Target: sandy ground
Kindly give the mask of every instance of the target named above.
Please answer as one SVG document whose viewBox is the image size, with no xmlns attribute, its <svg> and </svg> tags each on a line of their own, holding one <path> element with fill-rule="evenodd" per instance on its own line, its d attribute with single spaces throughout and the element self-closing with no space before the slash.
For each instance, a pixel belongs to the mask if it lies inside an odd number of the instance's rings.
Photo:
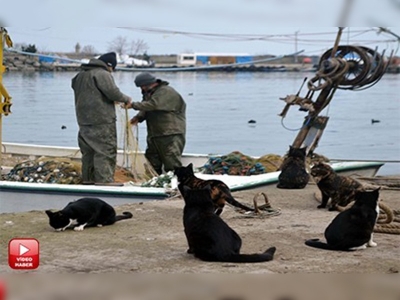
<svg viewBox="0 0 400 300">
<path fill-rule="evenodd" d="M 281 208 L 281 215 L 264 218 L 245 218 L 230 207 L 225 208 L 222 217 L 243 239 L 242 253 L 250 253 L 263 251 L 272 245 L 277 247 L 275 259 L 270 262 L 251 264 L 221 263 L 211 263 L 203 262 L 186 253 L 187 245 L 183 230 L 182 219 L 183 200 L 179 198 L 162 201 L 151 201 L 114 207 L 118 213 L 127 210 L 133 212 L 133 218 L 102 228 L 88 228 L 81 232 L 70 230 L 63 232 L 55 232 L 48 224 L 47 214 L 41 211 L 0 215 L 0 273 L 22 273 L 9 268 L 7 258 L 8 241 L 14 237 L 36 238 L 40 243 L 40 267 L 32 272 L 39 273 L 186 273 L 308 273 L 314 272 L 333 273 L 398 273 L 400 269 L 400 235 L 374 233 L 378 247 L 355 252 L 339 252 L 319 250 L 303 245 L 306 238 L 323 238 L 323 231 L 337 213 L 318 209 L 314 194 L 319 189 L 312 183 L 302 190 L 281 190 L 274 187 L 263 188 L 232 193 L 238 200 L 250 204 L 255 194 L 262 192 L 266 193 L 273 208 Z M 400 190 L 381 190 L 381 197 L 392 209 L 400 209 Z"/>
</svg>

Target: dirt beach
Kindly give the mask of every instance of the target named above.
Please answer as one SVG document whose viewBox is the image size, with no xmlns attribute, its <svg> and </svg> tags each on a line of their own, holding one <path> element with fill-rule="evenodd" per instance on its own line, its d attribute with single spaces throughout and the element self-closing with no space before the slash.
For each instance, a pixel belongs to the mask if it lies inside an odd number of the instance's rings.
<svg viewBox="0 0 400 300">
<path fill-rule="evenodd" d="M 282 211 L 280 215 L 263 218 L 246 218 L 227 205 L 221 217 L 242 237 L 242 253 L 260 252 L 274 245 L 277 249 L 274 261 L 264 263 L 248 264 L 224 263 L 211 263 L 203 262 L 186 253 L 187 245 L 183 230 L 182 219 L 183 200 L 179 198 L 162 201 L 152 201 L 115 207 L 118 214 L 127 210 L 133 212 L 133 218 L 102 228 L 88 228 L 81 232 L 70 230 L 63 232 L 56 232 L 49 226 L 46 214 L 42 211 L 33 211 L 22 213 L 0 214 L 0 244 L 0 273 L 22 273 L 11 269 L 8 265 L 7 256 L 8 241 L 15 237 L 36 238 L 40 244 L 40 268 L 30 272 L 39 273 L 140 273 L 148 274 L 161 273 L 306 273 L 320 272 L 325 273 L 398 273 L 400 269 L 400 235 L 375 233 L 374 239 L 379 246 L 356 252 L 337 252 L 314 249 L 303 245 L 306 238 L 323 238 L 324 229 L 337 213 L 318 209 L 314 194 L 318 190 L 315 184 L 309 184 L 304 190 L 281 190 L 274 187 L 262 188 L 232 193 L 240 202 L 251 204 L 255 194 L 262 191 L 267 194 L 272 207 Z M 400 190 L 382 189 L 380 198 L 393 209 L 400 209 Z"/>
</svg>

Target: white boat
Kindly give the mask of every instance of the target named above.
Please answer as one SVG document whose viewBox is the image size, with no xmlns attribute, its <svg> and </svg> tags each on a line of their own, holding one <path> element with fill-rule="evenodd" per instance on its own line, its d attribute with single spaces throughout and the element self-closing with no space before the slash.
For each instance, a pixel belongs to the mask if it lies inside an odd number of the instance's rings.
<svg viewBox="0 0 400 300">
<path fill-rule="evenodd" d="M 33 193 L 70 195 L 93 196 L 106 196 L 111 197 L 144 199 L 148 198 L 155 199 L 162 199 L 168 197 L 170 194 L 167 189 L 155 187 L 144 187 L 128 183 L 121 186 L 86 185 L 74 184 L 33 183 L 8 181 L 0 181 L 0 191 L 6 191 L 24 193 Z M 7 143 L 2 143 L 2 150 L 3 156 L 26 156 L 30 159 L 34 159 L 41 156 L 54 157 L 61 157 L 73 159 L 80 159 L 81 155 L 79 149 L 74 147 L 64 147 Z M 226 183 L 232 191 L 244 190 L 262 186 L 275 185 L 278 181 L 279 171 L 256 175 L 246 176 L 220 175 L 196 173 L 196 176 L 203 179 L 217 179 Z M 336 172 L 344 175 L 353 176 L 374 177 L 383 163 L 379 162 L 361 162 L 353 161 L 351 162 L 332 162 L 331 165 Z M 183 165 L 193 164 L 195 168 L 201 167 L 208 161 L 209 155 L 203 154 L 184 154 L 182 158 Z M 121 163 L 123 159 L 123 153 L 119 150 L 117 158 L 117 163 Z"/>
</svg>

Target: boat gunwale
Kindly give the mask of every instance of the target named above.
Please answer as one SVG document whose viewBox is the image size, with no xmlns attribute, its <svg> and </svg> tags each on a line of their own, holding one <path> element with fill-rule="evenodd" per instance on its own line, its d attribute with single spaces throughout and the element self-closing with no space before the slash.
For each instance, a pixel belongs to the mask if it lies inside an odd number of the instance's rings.
<svg viewBox="0 0 400 300">
<path fill-rule="evenodd" d="M 148 197 L 167 198 L 169 195 L 164 188 L 148 187 L 144 187 L 126 184 L 126 185 L 117 187 L 92 185 L 94 186 L 44 183 L 35 183 L 4 181 L 0 181 L 0 191 L 12 191 L 24 193 L 27 192 L 62 194 L 101 195 L 116 197 Z M 60 157 L 79 158 L 80 154 L 79 148 L 75 147 L 70 147 L 8 143 L 3 143 L 1 148 L 5 150 L 4 154 Z M 254 188 L 271 185 L 278 182 L 279 171 L 244 177 L 248 178 L 252 178 L 252 180 L 246 180 L 246 182 L 229 184 L 227 183 L 232 191 L 248 190 Z M 344 172 L 349 173 L 355 171 L 371 169 L 374 173 L 373 177 L 385 163 L 379 162 L 373 162 L 353 161 L 349 162 L 331 161 L 330 163 L 336 172 Z M 73 155 L 63 156 L 51 155 L 30 153 L 38 149 L 49 151 L 56 150 L 56 152 L 68 151 L 73 152 Z M 197 158 L 206 159 L 214 154 L 184 154 L 188 159 L 193 158 Z M 243 176 L 233 175 L 222 175 L 200 174 L 206 176 L 218 176 L 212 179 L 224 180 L 224 176 L 229 176 L 232 178 L 243 178 Z M 123 150 L 118 150 L 121 155 Z M 26 150 L 29 150 L 27 154 Z"/>
</svg>

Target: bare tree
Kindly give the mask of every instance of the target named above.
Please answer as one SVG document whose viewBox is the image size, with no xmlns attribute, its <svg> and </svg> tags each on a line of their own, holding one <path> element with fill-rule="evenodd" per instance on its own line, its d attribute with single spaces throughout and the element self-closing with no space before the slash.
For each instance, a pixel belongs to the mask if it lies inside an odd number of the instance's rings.
<svg viewBox="0 0 400 300">
<path fill-rule="evenodd" d="M 87 54 L 93 55 L 93 54 L 97 53 L 96 48 L 95 50 L 94 46 L 90 45 L 85 45 L 82 49 L 82 53 Z"/>
<path fill-rule="evenodd" d="M 147 44 L 147 43 L 140 39 L 139 39 L 131 42 L 131 45 L 130 54 L 135 56 L 136 55 L 138 54 L 147 52 L 147 51 L 149 48 Z"/>
<path fill-rule="evenodd" d="M 112 51 L 117 53 L 121 55 L 122 54 L 126 54 L 128 45 L 127 39 L 126 37 L 118 36 L 118 37 L 113 40 L 113 41 L 109 43 L 108 51 Z"/>
</svg>

